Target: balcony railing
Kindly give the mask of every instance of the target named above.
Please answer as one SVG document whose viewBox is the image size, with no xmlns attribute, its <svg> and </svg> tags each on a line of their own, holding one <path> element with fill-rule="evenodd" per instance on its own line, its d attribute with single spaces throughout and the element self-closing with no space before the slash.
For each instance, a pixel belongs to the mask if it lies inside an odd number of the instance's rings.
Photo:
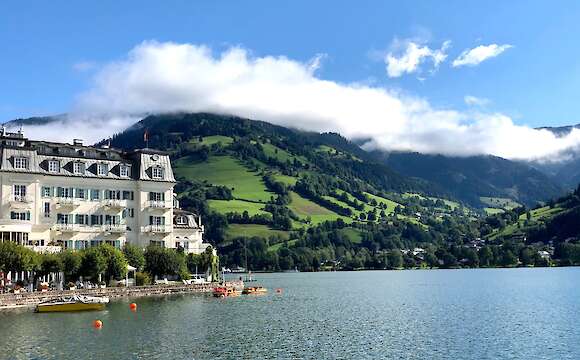
<svg viewBox="0 0 580 360">
<path fill-rule="evenodd" d="M 152 209 L 169 209 L 172 207 L 172 203 L 168 201 L 160 200 L 149 200 L 147 204 L 148 207 Z"/>
<path fill-rule="evenodd" d="M 143 232 L 152 233 L 161 233 L 159 234 L 165 233 L 169 233 L 173 230 L 172 229 L 170 225 L 148 225 L 143 227 Z"/>
<path fill-rule="evenodd" d="M 127 225 L 123 224 L 107 224 L 102 226 L 102 230 L 105 232 L 112 233 L 123 233 L 127 231 Z"/>
<path fill-rule="evenodd" d="M 74 232 L 95 233 L 99 233 L 103 231 L 102 227 L 98 225 L 93 225 L 71 224 L 54 224 L 52 228 L 56 231 L 65 232 Z"/>
<path fill-rule="evenodd" d="M 76 206 L 80 205 L 80 199 L 69 197 L 57 197 L 56 202 L 57 205 L 62 206 Z"/>
<path fill-rule="evenodd" d="M 127 205 L 127 200 L 115 199 L 105 199 L 103 202 L 104 206 L 113 209 L 118 209 L 125 208 Z"/>
<path fill-rule="evenodd" d="M 11 199 L 10 200 L 11 206 L 21 208 L 26 207 L 30 207 L 34 200 L 32 196 L 18 195 L 13 195 Z"/>
</svg>

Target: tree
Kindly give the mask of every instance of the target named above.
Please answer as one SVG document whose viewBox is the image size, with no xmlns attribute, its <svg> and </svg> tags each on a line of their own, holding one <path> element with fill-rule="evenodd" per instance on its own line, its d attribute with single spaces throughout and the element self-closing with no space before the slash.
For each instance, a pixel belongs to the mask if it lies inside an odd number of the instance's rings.
<svg viewBox="0 0 580 360">
<path fill-rule="evenodd" d="M 123 253 L 129 265 L 135 267 L 139 271 L 143 270 L 145 263 L 145 259 L 143 250 L 139 247 L 128 243 L 126 243 L 123 248 Z"/>
<path fill-rule="evenodd" d="M 105 275 L 105 279 L 109 280 L 112 279 L 119 280 L 125 277 L 127 273 L 127 269 L 128 263 L 124 256 L 122 251 L 108 244 L 105 244 L 98 247 L 106 261 Z"/>
<path fill-rule="evenodd" d="M 401 268 L 403 265 L 403 258 L 402 254 L 399 250 L 395 249 L 388 252 L 387 256 L 387 260 L 388 264 L 391 269 Z"/>
<path fill-rule="evenodd" d="M 484 246 L 486 247 L 481 248 L 479 252 L 480 266 L 487 267 L 493 266 L 494 262 L 494 258 L 493 253 L 490 247 L 488 246 Z"/>
<path fill-rule="evenodd" d="M 60 255 L 63 266 L 63 270 L 65 277 L 65 281 L 73 281 L 78 279 L 82 261 L 82 257 L 81 253 L 77 252 L 73 252 L 72 250 L 65 250 Z"/>
<path fill-rule="evenodd" d="M 185 258 L 183 255 L 172 249 L 167 249 L 156 246 L 148 246 L 144 253 L 145 259 L 145 271 L 149 272 L 153 276 L 159 277 L 163 275 L 177 275 L 186 268 L 185 262 Z"/>
<path fill-rule="evenodd" d="M 57 273 L 63 271 L 64 268 L 61 256 L 55 254 L 47 253 L 40 255 L 40 267 L 37 275 L 43 276 L 47 275 L 51 273 Z"/>
<path fill-rule="evenodd" d="M 83 276 L 86 276 L 94 280 L 97 280 L 99 276 L 106 270 L 107 266 L 107 261 L 100 250 L 96 246 L 91 248 L 87 249 L 82 253 L 82 259 L 81 263 L 80 272 Z"/>
</svg>

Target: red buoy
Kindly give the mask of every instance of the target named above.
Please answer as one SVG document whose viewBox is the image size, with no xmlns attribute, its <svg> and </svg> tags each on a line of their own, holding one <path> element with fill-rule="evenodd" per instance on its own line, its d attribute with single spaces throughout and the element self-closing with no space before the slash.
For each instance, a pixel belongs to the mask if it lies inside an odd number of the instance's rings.
<svg viewBox="0 0 580 360">
<path fill-rule="evenodd" d="M 135 303 L 131 303 L 129 306 L 132 311 L 136 311 L 137 309 L 137 304 Z"/>
<path fill-rule="evenodd" d="M 280 293 L 278 294 L 282 293 L 282 289 L 281 288 L 277 288 L 276 291 L 276 293 Z"/>
<path fill-rule="evenodd" d="M 100 320 L 95 320 L 93 323 L 94 328 L 99 329 L 101 329 L 103 326 L 103 322 Z"/>
</svg>

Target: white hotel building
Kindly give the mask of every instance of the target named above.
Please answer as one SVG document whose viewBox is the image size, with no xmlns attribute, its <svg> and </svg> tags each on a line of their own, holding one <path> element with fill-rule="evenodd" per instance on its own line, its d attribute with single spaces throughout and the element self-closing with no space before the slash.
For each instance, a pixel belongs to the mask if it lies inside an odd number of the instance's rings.
<svg viewBox="0 0 580 360">
<path fill-rule="evenodd" d="M 62 249 L 81 249 L 106 243 L 120 248 L 127 242 L 144 248 L 150 244 L 171 248 L 183 248 L 186 253 L 201 253 L 209 246 L 202 242 L 203 229 L 199 217 L 179 209 L 173 191 L 175 180 L 168 154 L 150 149 L 145 149 L 126 152 L 106 147 L 101 148 L 85 146 L 78 139 L 71 144 L 34 141 L 24 138 L 22 132 L 10 133 L 0 129 L 0 241 L 13 241 L 40 251 L 58 251 Z"/>
</svg>

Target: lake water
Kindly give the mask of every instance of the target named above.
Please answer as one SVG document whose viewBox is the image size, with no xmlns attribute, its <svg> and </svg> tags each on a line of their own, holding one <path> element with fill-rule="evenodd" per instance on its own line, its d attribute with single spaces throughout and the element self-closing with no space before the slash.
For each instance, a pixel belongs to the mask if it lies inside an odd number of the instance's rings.
<svg viewBox="0 0 580 360">
<path fill-rule="evenodd" d="M 580 359 L 580 268 L 510 269 L 310 273 L 256 274 L 261 283 L 271 289 L 269 295 L 219 299 L 204 295 L 182 295 L 134 300 L 138 305 L 138 312 L 129 311 L 129 300 L 113 302 L 105 312 L 39 314 L 23 311 L 0 312 L 0 358 L 13 359 L 234 359 L 273 358 L 432 359 Z M 98 330 L 91 327 L 94 319 L 102 319 L 104 327 Z M 283 288 L 283 294 L 275 294 L 274 288 Z"/>
</svg>

